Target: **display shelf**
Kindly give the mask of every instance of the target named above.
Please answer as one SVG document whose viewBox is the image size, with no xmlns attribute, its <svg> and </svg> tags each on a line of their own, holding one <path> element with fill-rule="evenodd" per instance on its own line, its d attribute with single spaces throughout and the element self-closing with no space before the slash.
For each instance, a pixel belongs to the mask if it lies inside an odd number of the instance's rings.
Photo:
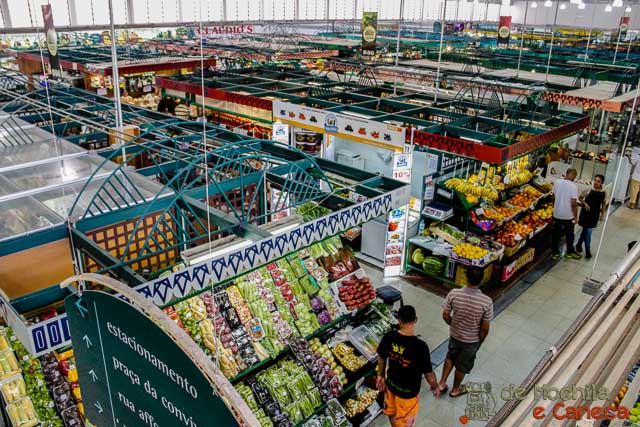
<svg viewBox="0 0 640 427">
<path fill-rule="evenodd" d="M 637 401 L 640 400 L 640 373 L 636 373 L 633 379 L 629 385 L 626 393 L 624 397 L 620 403 L 620 405 L 630 409 L 634 407 Z M 609 427 L 621 427 L 625 425 L 623 419 L 616 418 L 610 422 Z M 633 423 L 628 425 L 634 425 Z"/>
<path fill-rule="evenodd" d="M 433 278 L 441 281 L 448 284 L 455 285 L 455 282 L 448 278 L 440 276 L 435 275 L 431 273 L 424 271 L 424 270 L 409 264 L 408 263 L 407 268 L 410 270 L 416 271 L 420 273 Z"/>
<path fill-rule="evenodd" d="M 363 268 L 358 268 L 358 269 L 334 281 L 329 283 L 329 287 L 332 287 L 333 285 L 337 285 L 341 282 L 348 278 L 357 274 L 358 273 L 365 274 L 366 276 L 366 273 Z"/>
<path fill-rule="evenodd" d="M 345 387 L 342 392 L 338 397 L 337 395 L 337 400 L 344 398 L 347 394 L 354 390 L 358 384 L 359 380 L 367 377 L 375 372 L 377 368 L 373 367 L 366 370 L 363 374 L 359 375 L 355 381 Z M 308 417 L 296 425 L 297 427 L 303 425 L 312 418 L 320 414 L 327 408 L 327 404 L 325 403 L 319 407 Z M 369 361 L 361 370 L 361 371 L 373 365 L 377 365 L 377 361 Z"/>
<path fill-rule="evenodd" d="M 427 238 L 418 237 L 414 237 L 410 239 L 409 238 L 409 243 L 414 244 L 414 245 L 427 250 L 432 251 L 436 247 L 438 243 L 437 243 L 434 238 L 429 241 L 425 241 L 426 239 Z"/>
<path fill-rule="evenodd" d="M 267 358 L 259 363 L 248 368 L 229 380 L 233 384 L 235 384 L 247 376 L 259 370 L 270 363 L 278 360 L 290 352 L 290 348 L 288 347 L 275 356 Z M 343 315 L 312 333 L 304 338 L 308 341 L 321 335 L 332 328 L 338 325 L 349 318 L 354 316 L 367 309 L 370 306 L 366 306 L 358 310 L 357 309 L 355 314 L 350 313 Z"/>
</svg>

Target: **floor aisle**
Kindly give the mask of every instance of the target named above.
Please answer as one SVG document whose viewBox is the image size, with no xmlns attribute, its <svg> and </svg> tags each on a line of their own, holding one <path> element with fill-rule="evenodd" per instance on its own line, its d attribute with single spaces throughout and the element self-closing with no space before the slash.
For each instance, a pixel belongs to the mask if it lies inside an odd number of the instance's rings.
<svg viewBox="0 0 640 427">
<path fill-rule="evenodd" d="M 500 391 L 504 385 L 514 384 L 518 386 L 547 350 L 559 339 L 591 297 L 581 292 L 585 276 L 604 281 L 625 255 L 628 242 L 640 238 L 640 211 L 621 207 L 615 211 L 609 219 L 595 273 L 591 277 L 594 260 L 571 261 L 562 259 L 557 263 L 494 319 L 489 335 L 479 352 L 474 370 L 465 380 L 476 382 L 490 382 L 498 400 L 496 410 L 504 403 L 500 399 Z M 441 318 L 442 298 L 399 279 L 382 280 L 381 273 L 377 270 L 366 268 L 375 283 L 391 284 L 402 290 L 405 303 L 415 305 L 419 317 L 417 332 L 429 345 L 432 351 L 448 339 L 448 327 Z M 466 396 L 455 399 L 445 396 L 435 400 L 427 386 L 423 383 L 420 406 L 420 414 L 416 427 L 456 427 L 464 425 L 459 421 L 467 404 Z M 592 249 L 595 253 L 601 235 L 602 225 L 594 231 Z M 376 427 L 389 426 L 386 416 L 380 416 L 370 424 Z M 470 421 L 466 426 L 484 426 L 484 421 Z M 437 374 L 442 369 L 438 365 Z"/>
</svg>

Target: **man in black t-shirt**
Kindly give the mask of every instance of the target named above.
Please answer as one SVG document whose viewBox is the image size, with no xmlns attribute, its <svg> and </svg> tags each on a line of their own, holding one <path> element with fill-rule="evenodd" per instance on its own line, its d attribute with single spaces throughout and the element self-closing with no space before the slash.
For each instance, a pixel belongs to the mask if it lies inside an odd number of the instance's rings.
<svg viewBox="0 0 640 427">
<path fill-rule="evenodd" d="M 417 320 L 415 308 L 411 306 L 403 306 L 398 313 L 399 330 L 388 332 L 381 341 L 377 351 L 379 356 L 377 385 L 379 391 L 385 392 L 384 413 L 388 415 L 392 427 L 412 427 L 417 417 L 419 406 L 419 394 L 423 375 L 431 387 L 435 396 L 439 396 L 439 390 L 435 374 L 433 372 L 429 349 L 426 343 L 414 335 Z"/>
</svg>

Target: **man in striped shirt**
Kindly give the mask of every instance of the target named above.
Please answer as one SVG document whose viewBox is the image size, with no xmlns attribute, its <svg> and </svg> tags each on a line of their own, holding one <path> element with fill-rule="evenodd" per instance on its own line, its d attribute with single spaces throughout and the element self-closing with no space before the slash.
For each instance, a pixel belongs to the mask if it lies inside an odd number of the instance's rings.
<svg viewBox="0 0 640 427">
<path fill-rule="evenodd" d="M 186 121 L 190 120 L 190 103 L 188 102 L 180 102 L 175 108 L 175 116 L 180 119 Z"/>
<path fill-rule="evenodd" d="M 489 332 L 490 322 L 493 318 L 493 303 L 491 299 L 480 291 L 479 287 L 483 279 L 484 271 L 478 268 L 467 268 L 468 285 L 461 289 L 450 290 L 443 305 L 443 318 L 450 327 L 450 336 L 448 352 L 443 368 L 441 380 L 439 384 L 440 392 L 443 393 L 447 391 L 447 378 L 455 366 L 454 382 L 449 395 L 455 398 L 468 392 L 462 384 L 465 375 L 470 373 L 475 361 L 477 351 Z"/>
</svg>

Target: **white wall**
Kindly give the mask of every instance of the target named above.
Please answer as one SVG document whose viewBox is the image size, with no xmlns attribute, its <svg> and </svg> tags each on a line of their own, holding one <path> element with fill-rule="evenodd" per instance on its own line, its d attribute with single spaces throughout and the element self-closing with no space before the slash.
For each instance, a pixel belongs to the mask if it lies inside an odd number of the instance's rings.
<svg viewBox="0 0 640 427">
<path fill-rule="evenodd" d="M 557 26 L 572 26 L 586 28 L 590 28 L 593 18 L 594 28 L 613 29 L 617 28 L 620 22 L 620 18 L 625 15 L 626 4 L 621 8 L 613 8 L 612 12 L 605 12 L 605 8 L 606 4 L 587 4 L 583 10 L 578 9 L 577 5 L 566 3 L 567 10 L 558 10 Z M 549 25 L 553 24 L 556 7 L 555 1 L 552 7 L 547 8 L 543 6 L 544 0 L 537 0 L 538 7 L 535 9 L 529 7 L 526 20 L 526 25 Z M 513 19 L 517 23 L 523 23 L 525 12 L 525 2 L 516 2 L 511 8 Z M 631 17 L 630 24 L 630 29 L 636 29 L 640 27 L 640 5 L 631 5 L 633 11 L 628 15 Z"/>
<path fill-rule="evenodd" d="M 334 154 L 335 158 L 330 160 L 338 161 L 338 152 L 342 150 L 352 152 L 350 153 L 359 154 L 364 161 L 364 170 L 371 173 L 379 173 L 387 177 L 392 177 L 392 161 L 385 162 L 379 157 L 377 153 L 392 160 L 392 152 L 381 148 L 372 147 L 372 146 L 337 137 L 333 138 L 334 146 Z"/>
</svg>

